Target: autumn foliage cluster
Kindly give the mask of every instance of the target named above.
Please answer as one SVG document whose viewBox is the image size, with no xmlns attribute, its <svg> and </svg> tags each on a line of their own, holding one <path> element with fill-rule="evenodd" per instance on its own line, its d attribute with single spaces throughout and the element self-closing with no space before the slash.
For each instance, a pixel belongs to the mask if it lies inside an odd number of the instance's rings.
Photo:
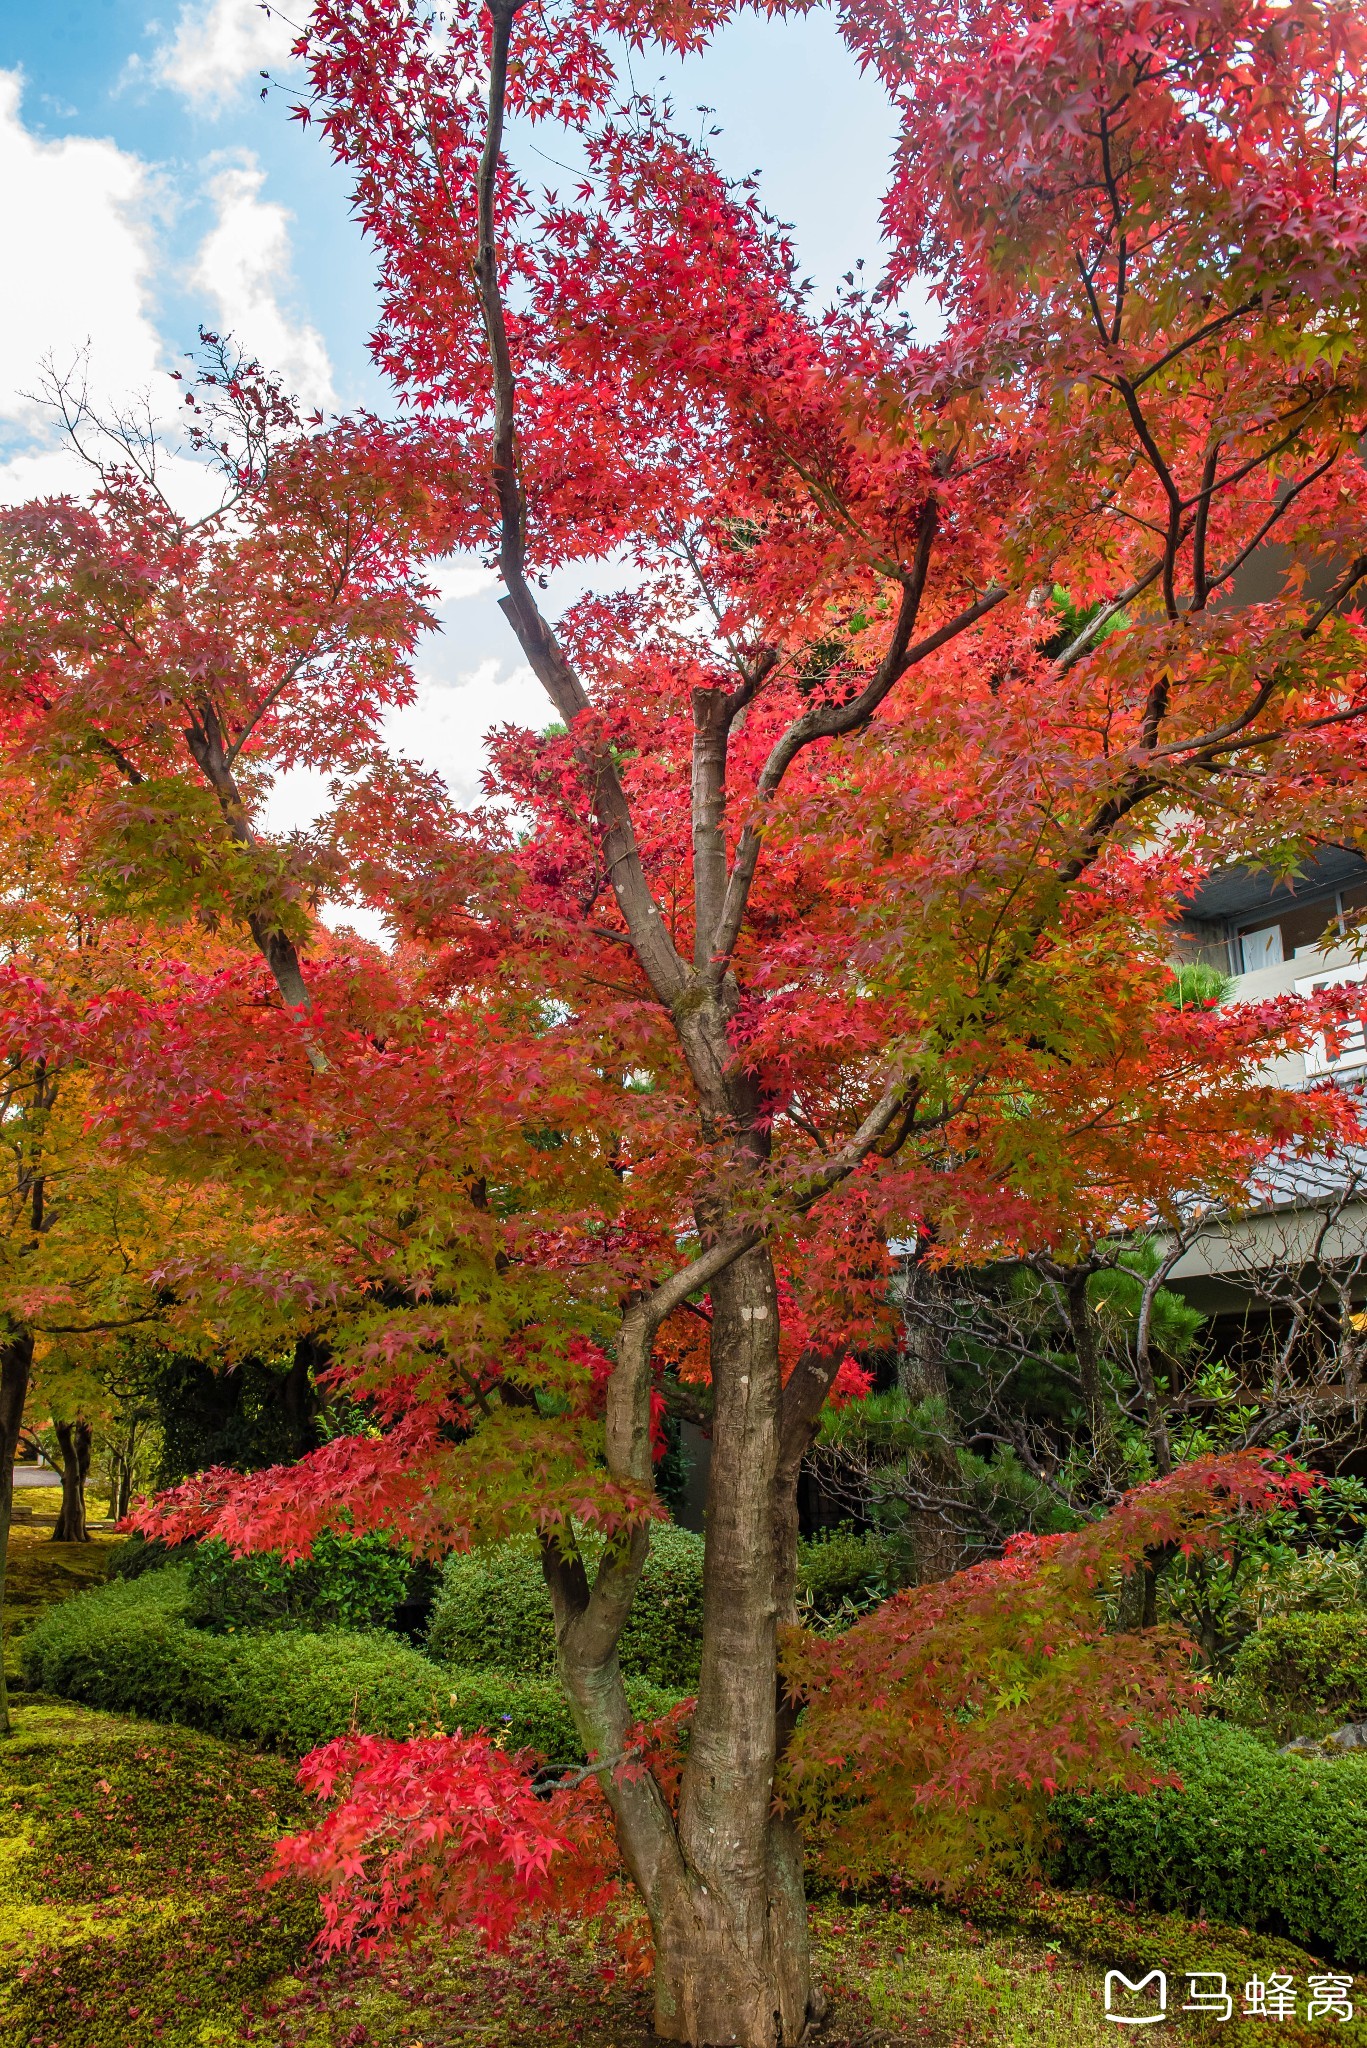
<svg viewBox="0 0 1367 2048">
<path fill-rule="evenodd" d="M 1060 1792 L 1114 1789 L 1143 1792 L 1169 1781 L 1143 1753 L 1143 1737 L 1184 1711 L 1201 1712 L 1207 1687 L 1184 1631 L 1145 1610 L 1165 1557 L 1218 1555 L 1237 1541 L 1240 1524 L 1306 1496 L 1311 1478 L 1246 1453 L 1192 1461 L 1168 1479 L 1132 1491 L 1112 1513 L 1069 1535 L 1013 1537 L 1001 1557 L 944 1581 L 899 1593 L 840 1637 L 795 1640 L 786 1663 L 790 1682 L 808 1704 L 786 1757 L 785 1793 L 806 1817 L 826 1867 L 858 1882 L 894 1871 L 922 1885 L 954 1891 L 991 1872 L 1035 1873 L 1049 1838 L 1049 1801 Z"/>
<path fill-rule="evenodd" d="M 786 1754 L 779 1797 L 802 1818 L 810 1855 L 823 1876 L 850 1884 L 904 1882 L 956 1896 L 1006 1875 L 1035 1875 L 1051 1842 L 1050 1802 L 1059 1792 L 1148 1791 L 1177 1781 L 1145 1755 L 1143 1739 L 1182 1712 L 1201 1712 L 1208 1688 L 1185 1632 L 1144 1612 L 1165 1555 L 1218 1556 L 1259 1516 L 1304 1499 L 1312 1479 L 1260 1455 L 1195 1460 L 1173 1477 L 1134 1491 L 1115 1512 L 1071 1535 L 1013 1537 L 1002 1558 L 895 1596 L 837 1637 L 793 1631 L 783 1657 L 786 1686 L 803 1711 Z M 307 1759 L 300 1782 L 331 1808 L 319 1823 L 280 1844 L 275 1875 L 300 1870 L 322 1886 L 326 1945 L 370 1948 L 415 1925 L 475 1926 L 496 1942 L 523 1916 L 606 1915 L 630 1962 L 648 1952 L 599 1787 L 581 1777 L 534 1792 L 523 1761 L 459 1732 L 399 1743 L 363 1735 L 341 1738 Z M 618 1777 L 649 1772 L 675 1801 L 692 1703 L 662 1723 L 634 1730 L 627 1752 L 611 1764 Z"/>
</svg>

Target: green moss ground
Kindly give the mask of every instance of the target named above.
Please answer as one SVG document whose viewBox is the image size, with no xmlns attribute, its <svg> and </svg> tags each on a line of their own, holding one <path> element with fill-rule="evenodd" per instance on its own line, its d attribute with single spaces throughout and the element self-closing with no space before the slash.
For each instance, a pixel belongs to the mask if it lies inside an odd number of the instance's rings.
<svg viewBox="0 0 1367 2048">
<path fill-rule="evenodd" d="M 25 1701 L 14 1741 L 0 1749 L 0 2040 L 9 2048 L 226 2048 L 247 2042 L 303 2048 L 648 2048 L 649 1990 L 612 1973 L 612 1954 L 583 1929 L 568 1935 L 528 1931 L 504 1957 L 486 1957 L 473 1941 L 425 1941 L 382 1962 L 320 1965 L 308 1952 L 317 1914 L 302 1890 L 258 1887 L 274 1838 L 304 1811 L 287 1764 L 198 1735 L 49 1702 Z M 1224 1969 L 1234 1987 L 1279 1968 L 1303 1981 L 1315 1964 L 1287 1944 L 1160 1915 L 1134 1915 L 1107 1899 L 1041 1892 L 983 1902 L 974 1919 L 922 1904 L 823 1906 L 813 1915 L 820 1971 L 833 2000 L 823 2048 L 1096 2048 L 1118 2037 L 1100 2008 L 1104 1969 L 1167 1966 L 1178 2005 L 1183 1968 Z M 1161 2038 L 1303 2048 L 1332 2038 L 1347 2048 L 1367 2048 L 1367 1984 L 1358 1983 L 1365 2019 L 1346 2026 L 1211 2024 L 1175 2015 Z"/>
<path fill-rule="evenodd" d="M 1051 1900 L 1032 1908 L 1032 1927 L 986 1929 L 925 1906 L 890 1912 L 882 1907 L 819 1911 L 813 1918 L 819 1968 L 832 2010 L 812 2048 L 1104 2048 L 1127 2035 L 1102 2017 L 1104 1969 L 1142 1953 L 1175 1967 L 1179 1954 L 1196 1951 L 1203 1966 L 1231 1965 L 1230 1983 L 1241 1990 L 1250 1972 L 1250 1946 L 1233 1931 L 1203 1931 L 1157 1915 L 1124 1927 L 1132 1957 L 1118 1957 L 1110 1947 L 1114 1904 L 1090 1909 L 1102 1955 L 1085 1957 L 1063 1947 L 1062 1926 L 1046 1939 Z M 310 2014 L 296 2007 L 296 2033 L 259 2037 L 304 2048 L 528 2048 L 573 2043 L 588 2048 L 647 2048 L 654 2042 L 645 1987 L 605 1983 L 595 1974 L 607 1961 L 582 1942 L 550 1944 L 528 1938 L 502 1959 L 479 1958 L 470 1950 L 416 1953 L 387 1966 L 352 1972 L 343 1985 L 317 1985 Z M 1332 2039 L 1353 2048 L 1367 2041 L 1367 2025 L 1212 2023 L 1176 2014 L 1157 2038 L 1188 2046 L 1225 2041 L 1237 2048 L 1311 2048 Z M 1275 1943 L 1254 1943 L 1260 1975 L 1276 1964 L 1303 1977 L 1308 1960 Z M 1061 1918 L 1080 1934 L 1078 1906 L 1069 1900 Z M 1187 1995 L 1179 1977 L 1173 1978 L 1172 2005 Z"/>
<path fill-rule="evenodd" d="M 263 1891 L 255 1881 L 281 1831 L 296 1822 L 303 1808 L 289 1766 L 178 1730 L 107 1717 L 54 1703 L 25 1701 L 18 1707 L 16 1735 L 0 1752 L 0 2039 L 16 2048 L 141 2048 L 158 2040 L 179 2048 L 218 2038 L 206 2023 L 235 2027 L 241 2007 L 301 1959 L 317 1926 L 316 1905 L 296 1887 Z"/>
<path fill-rule="evenodd" d="M 309 1952 L 317 1911 L 302 1888 L 260 1889 L 273 1840 L 305 1812 L 288 1763 L 186 1731 L 19 1695 L 14 1740 L 0 1747 L 0 2043 L 5 2048 L 223 2048 L 590 2048 L 648 2048 L 649 1989 L 613 1973 L 613 1955 L 587 1931 L 526 1933 L 502 1957 L 487 1957 L 473 1941 L 423 1941 L 383 1962 L 322 1964 Z M 1167 1968 L 1172 2008 L 1185 1997 L 1184 1969 L 1224 1970 L 1236 1995 L 1251 1975 L 1292 1974 L 1303 1992 L 1314 1961 L 1285 1942 L 1126 1908 L 1104 1897 L 1035 1891 L 985 1897 L 967 1917 L 924 1903 L 823 1904 L 813 1913 L 818 1965 L 832 2013 L 813 2048 L 1088 2048 L 1130 2037 L 1102 2018 L 1104 1971 Z M 102 1573 L 104 1546 L 54 1546 L 42 1528 L 17 1532 L 14 1619 L 22 1630 L 46 1604 Z M 1367 1980 L 1354 1989 L 1362 2018 L 1351 2023 L 1215 2024 L 1174 2013 L 1157 2039 L 1190 2044 L 1221 2041 L 1233 2048 L 1313 2048 L 1317 2042 L 1367 2048 Z"/>
</svg>

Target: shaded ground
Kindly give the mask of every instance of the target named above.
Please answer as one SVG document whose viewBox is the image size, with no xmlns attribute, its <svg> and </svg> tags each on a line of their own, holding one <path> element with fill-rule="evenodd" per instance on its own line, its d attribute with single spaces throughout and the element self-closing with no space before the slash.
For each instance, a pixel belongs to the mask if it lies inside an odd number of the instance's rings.
<svg viewBox="0 0 1367 2048">
<path fill-rule="evenodd" d="M 119 1540 L 111 1532 L 97 1531 L 86 1544 L 54 1543 L 51 1538 L 56 1513 L 49 1512 L 16 1522 L 11 1526 L 5 1601 L 5 1670 L 11 1686 L 18 1680 L 17 1644 L 46 1606 L 104 1580 L 109 1549 Z M 51 1496 L 28 1488 L 17 1498 L 43 1501 L 46 1508 Z"/>
<path fill-rule="evenodd" d="M 259 1887 L 272 1842 L 304 1813 L 288 1764 L 179 1729 L 132 1721 L 46 1700 L 21 1703 L 16 1738 L 0 1749 L 0 2039 L 10 2048 L 222 2048 L 252 2041 L 278 2048 L 640 2048 L 652 2042 L 648 1988 L 614 1973 L 614 1954 L 588 1931 L 528 1933 L 502 1957 L 486 1956 L 473 1941 L 425 1942 L 382 1963 L 318 1964 L 308 1953 L 317 1913 L 303 1889 Z M 1224 1969 L 1237 1996 L 1250 1976 L 1279 1969 L 1304 1983 L 1315 1964 L 1288 1945 L 1157 1915 L 1130 1915 L 1112 1901 L 1038 1892 L 1013 1904 L 993 1902 L 990 1927 L 920 1904 L 820 1908 L 813 1917 L 820 1968 L 833 2005 L 820 2048 L 1096 2048 L 1118 2038 L 1101 2011 L 1105 1968 L 1168 1968 L 1173 2007 L 1185 1997 L 1184 1968 Z M 1348 2048 L 1367 2048 L 1367 2021 L 1215 2025 L 1173 2013 L 1161 2039 L 1300 2047 L 1332 2038 Z M 1355 1987 L 1367 2015 L 1367 1982 Z"/>
<path fill-rule="evenodd" d="M 260 1888 L 273 1841 L 305 1812 L 288 1763 L 190 1732 L 19 1695 L 16 1739 L 0 1747 L 0 2040 L 6 2048 L 229 2048 L 569 2048 L 650 2048 L 649 1988 L 616 1972 L 613 1952 L 587 1929 L 530 1932 L 501 1957 L 486 1956 L 473 1941 L 425 1942 L 384 1962 L 320 1964 L 310 1953 L 317 1909 L 301 1887 Z M 918 1903 L 819 1907 L 813 1915 L 819 1968 L 832 2011 L 813 2048 L 1093 2048 L 1124 2038 L 1102 2014 L 1105 1970 L 1168 1971 L 1170 2015 L 1159 2040 L 1302 2048 L 1329 2041 L 1367 2048 L 1367 1980 L 1353 1987 L 1362 2020 L 1214 2023 L 1180 2013 L 1188 1970 L 1224 1971 L 1238 2006 L 1245 1982 L 1278 1972 L 1295 1978 L 1302 2014 L 1313 1961 L 1291 1945 L 1168 1916 L 1131 1913 L 1110 1899 L 1040 1892 L 982 1901 L 974 1920 Z M 104 1545 L 54 1546 L 37 1530 L 16 1545 L 16 1618 L 23 1626 L 46 1604 L 102 1571 Z"/>
<path fill-rule="evenodd" d="M 812 2048 L 1101 2048 L 1123 2037 L 1103 2016 L 1102 1984 L 1112 1958 L 1088 1960 L 1035 1932 L 978 1929 L 954 1915 L 920 1907 L 899 1912 L 870 1908 L 817 1912 L 814 1919 L 818 1966 L 832 2009 Z M 583 2043 L 583 2048 L 655 2048 L 648 1987 L 605 1984 L 595 1973 L 610 1961 L 582 1944 L 557 1943 L 548 1969 L 544 1944 L 530 1940 L 499 1960 L 468 1952 L 439 1957 L 418 1955 L 317 1985 L 314 2011 L 295 2010 L 294 2031 L 258 2037 L 298 2048 L 363 2048 L 531 2048 L 531 2044 Z M 1174 2012 L 1158 2038 L 1176 2043 L 1228 2042 L 1240 2048 L 1302 2048 L 1331 2039 L 1360 2048 L 1367 2039 L 1367 2024 L 1213 2023 Z M 1187 1924 L 1152 1916 L 1128 1938 L 1162 1954 L 1192 1942 Z M 1308 1959 L 1283 1948 L 1279 1960 L 1303 1982 Z M 1251 1969 L 1246 1955 L 1239 1963 L 1235 2003 Z M 1185 1980 L 1173 1978 L 1170 2006 L 1186 1997 Z M 1239 1944 L 1225 1933 L 1222 1959 L 1230 1963 Z M 1219 1934 L 1200 1937 L 1214 1955 L 1222 1948 Z"/>
</svg>

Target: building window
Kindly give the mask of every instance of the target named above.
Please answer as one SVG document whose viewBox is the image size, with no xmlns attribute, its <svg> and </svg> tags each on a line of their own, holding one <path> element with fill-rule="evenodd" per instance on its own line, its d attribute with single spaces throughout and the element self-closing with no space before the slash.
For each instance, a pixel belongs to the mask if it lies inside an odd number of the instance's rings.
<svg viewBox="0 0 1367 2048">
<path fill-rule="evenodd" d="M 1244 932 L 1241 937 L 1243 971 L 1247 973 L 1282 964 L 1284 959 L 1282 933 L 1279 923 L 1259 929 Z"/>
</svg>

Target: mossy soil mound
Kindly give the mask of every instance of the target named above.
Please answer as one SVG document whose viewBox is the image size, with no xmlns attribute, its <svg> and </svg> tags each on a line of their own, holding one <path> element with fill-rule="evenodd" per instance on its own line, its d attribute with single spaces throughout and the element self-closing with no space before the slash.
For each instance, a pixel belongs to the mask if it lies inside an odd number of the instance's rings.
<svg viewBox="0 0 1367 2048">
<path fill-rule="evenodd" d="M 304 1814 L 288 1763 L 187 1731 L 34 1700 L 20 1706 L 17 1738 L 0 1748 L 0 2041 L 13 2048 L 237 2048 L 570 2048 L 650 2048 L 650 1987 L 624 1977 L 592 1929 L 528 1929 L 503 1956 L 488 1957 L 471 1938 L 428 1938 L 382 1961 L 321 1963 L 309 1950 L 317 1909 L 301 1887 L 260 1888 L 274 1840 Z M 1165 2040 L 1308 2048 L 1331 2037 L 1342 2048 L 1367 2048 L 1367 2019 L 1332 2025 L 1213 2023 L 1180 2013 L 1185 1970 L 1223 1970 L 1237 1999 L 1251 1976 L 1292 1975 L 1303 1998 L 1314 1959 L 1283 1942 L 1166 1915 L 1129 1912 L 1110 1899 L 1038 1891 L 982 1900 L 969 1916 L 925 1904 L 825 1904 L 813 1915 L 818 1969 L 832 2000 L 821 2048 L 1097 2048 L 1117 2037 L 1101 2005 L 1105 1969 L 1166 1969 L 1172 1991 Z M 1367 2016 L 1367 1986 L 1359 1979 L 1352 1996 Z"/>
<path fill-rule="evenodd" d="M 837 2008 L 866 2014 L 868 2043 L 916 2043 L 918 2048 L 1100 2048 L 1124 2038 L 1155 2038 L 1148 2027 L 1119 2026 L 1104 2013 L 1106 1972 L 1120 1969 L 1135 1983 L 1156 1968 L 1167 1980 L 1167 2018 L 1156 2029 L 1158 2040 L 1188 2045 L 1220 2042 L 1226 2048 L 1314 2048 L 1332 2038 L 1340 2048 L 1363 2048 L 1367 2041 L 1367 1980 L 1358 1978 L 1353 1992 L 1359 2017 L 1347 2023 L 1249 2020 L 1240 2016 L 1245 1984 L 1283 1974 L 1296 1984 L 1300 2014 L 1305 2014 L 1307 1975 L 1325 1967 L 1288 1943 L 1174 1915 L 1131 1912 L 1111 1898 L 1033 1888 L 980 1900 L 973 1911 L 954 1914 L 924 1902 L 889 1908 L 885 1903 L 819 1911 L 814 1925 L 820 1966 Z M 1223 1973 L 1234 2000 L 1230 2022 L 1183 2012 L 1189 1971 Z"/>
<path fill-rule="evenodd" d="M 0 2041 L 13 2048 L 195 2048 L 218 2039 L 237 2040 L 241 2005 L 299 1963 L 317 1927 L 316 1900 L 297 1884 L 263 1890 L 258 1882 L 279 1836 L 303 1817 L 304 1805 L 287 1764 L 179 1730 L 120 1720 L 46 1702 L 19 1705 L 14 1737 L 0 1747 Z"/>
</svg>

